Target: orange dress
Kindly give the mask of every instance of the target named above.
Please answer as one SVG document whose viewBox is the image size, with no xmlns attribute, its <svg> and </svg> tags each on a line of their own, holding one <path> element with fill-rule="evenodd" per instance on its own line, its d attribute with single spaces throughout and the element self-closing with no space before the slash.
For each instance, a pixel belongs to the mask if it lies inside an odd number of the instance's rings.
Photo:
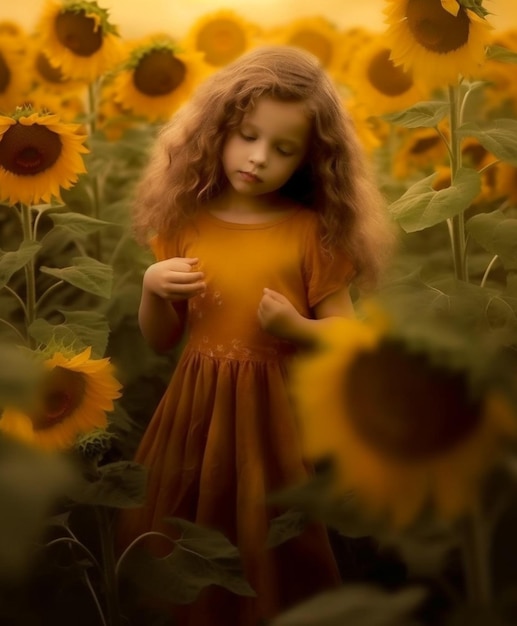
<svg viewBox="0 0 517 626">
<path fill-rule="evenodd" d="M 135 460 L 148 468 L 148 495 L 145 507 L 126 512 L 122 521 L 124 543 L 151 529 L 171 534 L 171 527 L 162 518 L 176 516 L 220 530 L 240 551 L 246 578 L 257 594 L 256 598 L 241 597 L 213 586 L 203 591 L 195 603 L 186 607 L 180 626 L 256 626 L 309 595 L 338 584 L 339 577 L 324 527 L 314 523 L 301 535 L 272 550 L 265 547 L 270 519 L 281 513 L 265 505 L 267 495 L 304 480 L 310 470 L 303 457 L 286 383 L 287 365 L 295 350 L 292 344 L 274 337 L 262 330 L 256 314 L 264 286 L 284 294 L 302 315 L 309 317 L 312 306 L 350 281 L 354 269 L 343 255 L 328 256 L 319 249 L 316 213 L 302 208 L 275 220 L 258 224 L 241 224 L 225 222 L 205 211 L 169 240 L 155 239 L 153 248 L 158 260 L 174 257 L 196 257 L 205 276 L 206 292 L 189 300 L 186 344 L 168 387 L 142 439 Z"/>
</svg>

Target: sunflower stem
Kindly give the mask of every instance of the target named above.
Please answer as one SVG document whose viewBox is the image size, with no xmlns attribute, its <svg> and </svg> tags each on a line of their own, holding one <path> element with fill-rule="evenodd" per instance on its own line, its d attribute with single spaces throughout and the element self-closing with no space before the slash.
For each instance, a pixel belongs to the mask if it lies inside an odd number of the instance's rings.
<svg viewBox="0 0 517 626">
<path fill-rule="evenodd" d="M 454 184 L 458 172 L 462 164 L 461 145 L 461 141 L 458 135 L 458 130 L 461 123 L 461 117 L 459 101 L 459 86 L 449 86 L 450 141 L 451 149 L 450 156 L 451 178 L 451 184 Z M 451 220 L 452 225 L 451 240 L 455 275 L 458 280 L 466 281 L 467 279 L 465 260 L 465 225 L 464 212 L 462 211 L 457 215 L 453 216 Z"/>
<path fill-rule="evenodd" d="M 121 616 L 119 601 L 117 578 L 116 573 L 116 562 L 114 548 L 113 525 L 109 510 L 105 507 L 99 506 L 94 507 L 98 522 L 100 536 L 105 590 L 105 596 L 108 620 L 108 626 L 120 626 L 121 622 L 120 618 Z"/>
<path fill-rule="evenodd" d="M 90 140 L 92 139 L 96 131 L 96 111 L 97 97 L 96 95 L 98 87 L 97 82 L 89 83 L 88 90 L 89 118 L 89 130 Z M 92 212 L 92 216 L 96 219 L 100 219 L 100 195 L 98 175 L 94 174 L 91 178 L 92 193 L 93 197 Z M 98 231 L 91 235 L 94 249 L 93 256 L 100 261 L 102 252 L 101 236 Z"/>
<path fill-rule="evenodd" d="M 490 555 L 487 526 L 481 512 L 477 509 L 465 519 L 463 527 L 463 560 L 465 573 L 467 600 L 473 605 L 485 607 L 490 606 L 492 599 L 492 589 L 490 571 Z"/>
<path fill-rule="evenodd" d="M 36 309 L 36 292 L 35 267 L 34 256 L 24 266 L 26 282 L 26 301 L 25 306 L 26 334 L 27 340 L 30 347 L 34 347 L 32 339 L 29 334 L 29 328 L 35 319 Z M 30 243 L 34 240 L 31 219 L 31 209 L 27 204 L 21 204 L 21 212 L 23 235 L 24 242 Z"/>
</svg>

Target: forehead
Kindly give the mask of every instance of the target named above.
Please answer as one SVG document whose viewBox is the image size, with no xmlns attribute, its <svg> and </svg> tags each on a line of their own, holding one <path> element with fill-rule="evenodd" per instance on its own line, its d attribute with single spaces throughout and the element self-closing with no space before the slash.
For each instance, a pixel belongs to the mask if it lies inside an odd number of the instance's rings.
<svg viewBox="0 0 517 626">
<path fill-rule="evenodd" d="M 253 109 L 244 115 L 242 123 L 252 125 L 266 135 L 285 138 L 302 139 L 306 138 L 310 129 L 310 120 L 306 108 L 302 102 L 286 102 L 264 97 L 259 99 Z"/>
</svg>

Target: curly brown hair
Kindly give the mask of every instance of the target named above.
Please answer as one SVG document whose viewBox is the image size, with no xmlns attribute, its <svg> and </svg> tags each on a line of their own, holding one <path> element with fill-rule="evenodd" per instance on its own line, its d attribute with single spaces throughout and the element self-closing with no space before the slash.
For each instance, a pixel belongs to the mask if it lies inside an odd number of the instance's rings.
<svg viewBox="0 0 517 626">
<path fill-rule="evenodd" d="M 392 249 L 393 232 L 388 221 L 385 202 L 375 183 L 353 125 L 334 84 L 312 55 L 289 46 L 270 46 L 255 49 L 212 75 L 199 87 L 194 95 L 160 131 L 148 165 L 137 187 L 133 215 L 134 232 L 138 241 L 144 242 L 152 232 L 166 235 L 179 227 L 207 202 L 218 196 L 227 184 L 221 161 L 223 147 L 229 133 L 240 125 L 245 112 L 249 112 L 260 97 L 265 96 L 284 102 L 304 102 L 312 127 L 306 160 L 280 191 L 294 201 L 317 212 L 320 218 L 322 246 L 329 250 L 342 249 L 349 254 L 357 270 L 356 282 L 364 286 L 375 285 Z"/>
</svg>

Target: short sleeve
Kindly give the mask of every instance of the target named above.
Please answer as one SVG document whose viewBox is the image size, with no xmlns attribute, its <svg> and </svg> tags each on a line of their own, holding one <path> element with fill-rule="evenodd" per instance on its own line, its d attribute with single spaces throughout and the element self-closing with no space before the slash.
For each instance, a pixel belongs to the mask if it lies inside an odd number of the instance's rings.
<svg viewBox="0 0 517 626">
<path fill-rule="evenodd" d="M 316 228 L 312 228 L 306 237 L 304 268 L 308 304 L 312 308 L 329 295 L 350 284 L 356 273 L 354 266 L 349 257 L 344 251 L 338 250 L 328 251 L 323 248 Z"/>
<path fill-rule="evenodd" d="M 155 257 L 157 261 L 161 261 L 172 257 L 181 256 L 177 250 L 177 242 L 169 240 L 165 240 L 161 235 L 155 235 L 150 238 L 149 242 L 149 246 Z"/>
</svg>

